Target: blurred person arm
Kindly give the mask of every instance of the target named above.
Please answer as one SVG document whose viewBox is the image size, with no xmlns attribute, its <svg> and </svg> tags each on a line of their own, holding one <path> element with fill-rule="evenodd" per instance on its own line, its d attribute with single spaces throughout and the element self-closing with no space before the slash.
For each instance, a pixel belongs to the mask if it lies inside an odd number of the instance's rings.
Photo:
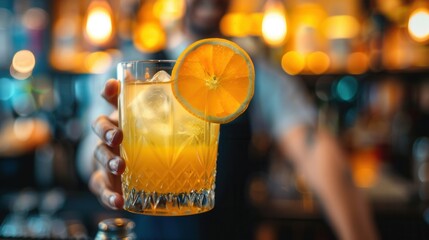
<svg viewBox="0 0 429 240">
<path fill-rule="evenodd" d="M 321 201 L 328 216 L 340 239 L 376 239 L 376 233 L 370 210 L 366 199 L 353 182 L 351 171 L 347 161 L 347 157 L 343 151 L 335 138 L 328 130 L 307 125 L 301 125 L 293 128 L 288 131 L 283 133 L 279 141 L 281 148 L 293 163 L 299 173 L 303 175 L 310 186 L 315 192 Z"/>
<path fill-rule="evenodd" d="M 352 179 L 351 170 L 346 155 L 333 135 L 326 129 L 316 123 L 317 116 L 316 111 L 306 97 L 304 89 L 296 80 L 275 69 L 262 61 L 256 61 L 256 77 L 255 96 L 252 102 L 252 128 L 254 133 L 263 132 L 269 132 L 287 159 L 291 161 L 299 174 L 303 176 L 306 182 L 319 198 L 339 239 L 377 239 L 376 232 L 369 206 L 364 196 L 354 184 Z"/>
</svg>

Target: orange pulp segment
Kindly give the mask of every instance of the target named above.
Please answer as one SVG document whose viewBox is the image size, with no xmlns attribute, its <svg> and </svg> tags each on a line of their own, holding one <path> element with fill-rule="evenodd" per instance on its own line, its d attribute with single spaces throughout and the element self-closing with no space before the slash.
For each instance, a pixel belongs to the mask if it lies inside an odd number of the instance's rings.
<svg viewBox="0 0 429 240">
<path fill-rule="evenodd" d="M 253 96 L 254 90 L 254 81 L 255 75 L 253 63 L 248 54 L 240 47 L 236 44 L 228 40 L 217 38 L 209 38 L 195 42 L 185 49 L 179 57 L 173 69 L 171 78 L 173 82 L 173 92 L 179 102 L 190 112 L 194 115 L 206 121 L 218 123 L 227 123 L 233 120 L 243 113 L 247 108 Z"/>
</svg>

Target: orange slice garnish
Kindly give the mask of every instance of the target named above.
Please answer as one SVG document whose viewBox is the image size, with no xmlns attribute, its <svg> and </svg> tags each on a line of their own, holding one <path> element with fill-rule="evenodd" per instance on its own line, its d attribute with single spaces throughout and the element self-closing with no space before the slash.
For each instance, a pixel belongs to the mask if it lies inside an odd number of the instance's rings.
<svg viewBox="0 0 429 240">
<path fill-rule="evenodd" d="M 240 47 L 236 44 L 228 40 L 216 38 L 210 38 L 197 41 L 185 49 L 179 57 L 173 69 L 171 78 L 173 82 L 172 86 L 174 94 L 179 102 L 190 112 L 194 115 L 204 120 L 217 123 L 226 123 L 232 121 L 244 112 L 247 108 L 253 96 L 254 90 L 254 81 L 255 75 L 253 63 L 247 53 Z"/>
</svg>

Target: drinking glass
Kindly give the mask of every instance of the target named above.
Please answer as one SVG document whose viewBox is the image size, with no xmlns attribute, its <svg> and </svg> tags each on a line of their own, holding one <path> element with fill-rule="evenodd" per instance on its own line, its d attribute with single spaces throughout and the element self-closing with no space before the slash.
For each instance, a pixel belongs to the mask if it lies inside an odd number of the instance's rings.
<svg viewBox="0 0 429 240">
<path fill-rule="evenodd" d="M 121 84 L 118 104 L 119 114 L 119 125 L 123 132 L 124 137 L 120 149 L 120 153 L 126 163 L 126 169 L 122 176 L 122 188 L 125 201 L 124 209 L 130 212 L 151 215 L 175 216 L 202 213 L 213 209 L 215 202 L 215 183 L 219 130 L 219 124 L 208 122 L 197 117 L 188 112 L 177 100 L 172 91 L 173 82 L 169 78 L 176 61 L 169 60 L 150 60 L 148 61 L 132 61 L 119 63 L 117 68 L 118 78 Z"/>
</svg>

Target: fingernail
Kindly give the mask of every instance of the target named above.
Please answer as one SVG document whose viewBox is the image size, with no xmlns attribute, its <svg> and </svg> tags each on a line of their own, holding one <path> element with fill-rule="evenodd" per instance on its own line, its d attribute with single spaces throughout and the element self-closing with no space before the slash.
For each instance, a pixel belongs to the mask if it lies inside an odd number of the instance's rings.
<svg viewBox="0 0 429 240">
<path fill-rule="evenodd" d="M 105 138 L 106 140 L 109 144 L 112 143 L 113 139 L 117 132 L 115 129 L 110 129 L 112 130 L 108 130 L 105 135 Z"/>
<path fill-rule="evenodd" d="M 116 196 L 115 195 L 111 195 L 109 198 L 109 203 L 111 206 L 112 207 L 116 208 L 116 206 L 115 202 Z"/>
<path fill-rule="evenodd" d="M 112 172 L 113 173 L 117 173 L 118 171 L 119 159 L 116 158 L 109 161 L 109 167 Z"/>
</svg>

